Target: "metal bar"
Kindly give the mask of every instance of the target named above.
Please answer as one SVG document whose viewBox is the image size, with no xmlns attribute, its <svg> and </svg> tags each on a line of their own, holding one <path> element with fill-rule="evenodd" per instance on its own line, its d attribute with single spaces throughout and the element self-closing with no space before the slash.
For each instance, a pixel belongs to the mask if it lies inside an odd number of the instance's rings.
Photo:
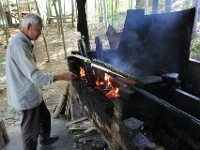
<svg viewBox="0 0 200 150">
<path fill-rule="evenodd" d="M 119 74 L 125 78 L 137 81 L 138 79 L 138 77 L 132 75 L 121 70 L 116 67 L 115 67 L 110 64 L 109 64 L 97 59 L 93 59 L 92 61 L 102 66 L 104 66 L 104 67 L 109 69 L 114 72 Z"/>
<path fill-rule="evenodd" d="M 73 57 L 81 60 L 85 62 L 85 64 L 88 64 L 92 67 L 98 69 L 107 73 L 112 76 L 124 78 L 127 78 L 122 75 L 120 75 L 120 74 L 113 71 L 107 68 L 96 63 L 91 61 L 90 59 L 77 54 L 73 54 L 68 57 Z"/>
<path fill-rule="evenodd" d="M 99 64 L 91 63 L 91 67 L 93 67 L 100 70 L 112 75 L 117 76 L 123 78 L 125 78 L 123 76 L 110 70 L 111 69 L 108 69 L 102 66 L 97 65 Z"/>
<path fill-rule="evenodd" d="M 136 85 L 131 85 L 131 84 L 125 81 L 121 78 L 115 78 L 118 80 L 123 83 L 127 85 L 132 89 L 136 91 L 149 99 L 154 101 L 156 103 L 167 109 L 177 113 L 182 116 L 186 118 L 189 121 L 199 126 L 200 124 L 200 120 L 191 115 L 184 111 L 176 107 L 164 100 L 146 91 L 141 88 L 134 86 Z"/>
</svg>

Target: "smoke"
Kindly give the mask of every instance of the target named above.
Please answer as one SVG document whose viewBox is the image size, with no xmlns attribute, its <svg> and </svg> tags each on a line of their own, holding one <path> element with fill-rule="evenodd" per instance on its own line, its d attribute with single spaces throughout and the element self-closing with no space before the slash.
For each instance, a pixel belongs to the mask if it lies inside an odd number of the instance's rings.
<svg viewBox="0 0 200 150">
<path fill-rule="evenodd" d="M 111 54 L 106 56 L 111 64 L 129 73 L 137 75 L 158 75 L 169 72 L 176 72 L 180 74 L 184 73 L 189 57 L 189 50 L 192 31 L 193 23 L 194 21 L 195 9 L 190 9 L 176 12 L 159 14 L 148 15 L 144 15 L 144 12 L 141 10 L 128 10 L 123 32 L 120 39 L 118 51 L 113 55 Z"/>
</svg>

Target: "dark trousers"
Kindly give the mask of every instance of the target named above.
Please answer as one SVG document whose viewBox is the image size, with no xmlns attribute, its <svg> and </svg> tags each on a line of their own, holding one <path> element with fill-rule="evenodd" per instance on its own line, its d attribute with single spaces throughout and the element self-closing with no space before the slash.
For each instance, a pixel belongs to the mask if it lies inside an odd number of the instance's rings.
<svg viewBox="0 0 200 150">
<path fill-rule="evenodd" d="M 36 150 L 37 148 L 37 143 L 38 137 L 40 134 L 42 138 L 46 138 L 50 137 L 51 127 L 51 118 L 50 113 L 44 101 L 40 104 L 40 105 L 32 109 L 28 110 L 23 110 L 22 113 L 22 120 L 21 125 L 22 139 L 24 150 Z"/>
</svg>

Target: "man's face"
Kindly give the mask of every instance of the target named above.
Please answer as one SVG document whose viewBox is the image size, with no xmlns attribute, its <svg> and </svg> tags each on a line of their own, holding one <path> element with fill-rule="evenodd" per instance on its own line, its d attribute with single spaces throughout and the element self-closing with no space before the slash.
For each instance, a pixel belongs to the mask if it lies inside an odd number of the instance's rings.
<svg viewBox="0 0 200 150">
<path fill-rule="evenodd" d="M 41 35 L 41 31 L 43 26 L 42 24 L 38 24 L 38 25 L 34 27 L 31 25 L 28 26 L 28 36 L 30 40 L 37 40 L 40 35 Z"/>
</svg>

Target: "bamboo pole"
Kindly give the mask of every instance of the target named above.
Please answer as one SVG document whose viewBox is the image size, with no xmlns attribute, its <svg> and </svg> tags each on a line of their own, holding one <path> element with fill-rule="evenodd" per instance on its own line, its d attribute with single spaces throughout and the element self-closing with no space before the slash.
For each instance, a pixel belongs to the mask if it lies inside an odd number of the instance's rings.
<svg viewBox="0 0 200 150">
<path fill-rule="evenodd" d="M 31 12 L 31 10 L 29 0 L 27 0 L 28 11 Z"/>
<path fill-rule="evenodd" d="M 43 39 L 45 45 L 45 49 L 47 54 L 48 60 L 49 63 L 50 61 L 50 56 L 48 51 L 46 39 L 44 34 L 43 30 L 41 31 Z M 37 1 L 35 0 L 36 8 L 39 15 L 40 15 L 40 12 L 38 6 Z"/>
<path fill-rule="evenodd" d="M 150 0 L 145 0 L 145 11 L 147 15 L 148 13 L 148 1 Z"/>
<path fill-rule="evenodd" d="M 196 8 L 196 12 L 195 19 L 193 27 L 193 36 L 196 35 L 196 32 L 198 20 L 199 14 L 198 15 L 199 9 L 199 0 L 195 0 L 197 1 L 193 2 L 194 7 Z"/>
<path fill-rule="evenodd" d="M 171 12 L 171 8 L 172 0 L 165 0 L 165 11 L 167 12 Z"/>
<path fill-rule="evenodd" d="M 105 0 L 103 0 L 103 4 L 104 14 L 104 18 L 105 32 L 106 32 L 108 28 L 108 21 L 107 14 L 108 16 L 107 11 L 107 1 Z"/>
<path fill-rule="evenodd" d="M 63 29 L 62 15 L 62 13 L 61 0 L 58 1 L 59 6 L 58 4 L 59 8 L 59 16 L 60 24 L 60 28 L 62 36 L 63 45 L 65 56 L 66 59 L 67 57 L 67 53 L 66 46 L 65 37 Z"/>
<path fill-rule="evenodd" d="M 2 10 L 2 14 L 0 15 L 2 15 L 2 19 L 4 31 L 6 36 L 6 41 L 8 45 L 8 40 L 10 36 L 10 33 L 8 23 L 4 10 L 2 2 L 0 0 L 0 9 Z M 5 21 L 5 22 L 4 23 L 4 21 Z"/>
<path fill-rule="evenodd" d="M 61 35 L 60 28 L 60 24 L 58 11 L 56 6 L 56 2 L 54 1 L 53 0 L 53 4 L 56 15 L 57 23 L 57 27 L 59 38 Z"/>
<path fill-rule="evenodd" d="M 51 0 L 47 0 L 46 3 L 47 13 L 47 17 L 46 23 L 49 24 L 50 22 L 49 21 L 51 20 L 47 19 L 50 18 L 48 16 L 51 16 L 52 14 L 51 4 Z"/>
<path fill-rule="evenodd" d="M 76 27 L 74 25 L 75 15 L 74 10 L 75 12 L 74 7 L 74 0 L 71 0 L 72 10 L 72 17 L 71 24 L 72 22 L 72 27 Z"/>
<path fill-rule="evenodd" d="M 110 2 L 112 2 L 111 6 L 112 4 L 112 27 L 114 24 L 114 7 L 113 0 Z"/>
<path fill-rule="evenodd" d="M 158 10 L 159 0 L 153 0 L 152 3 L 152 14 L 157 14 L 158 12 Z"/>
<path fill-rule="evenodd" d="M 21 28 L 21 19 L 19 7 L 19 3 L 18 0 L 16 0 L 16 4 L 18 12 L 18 18 L 19 24 L 19 28 Z"/>
</svg>

